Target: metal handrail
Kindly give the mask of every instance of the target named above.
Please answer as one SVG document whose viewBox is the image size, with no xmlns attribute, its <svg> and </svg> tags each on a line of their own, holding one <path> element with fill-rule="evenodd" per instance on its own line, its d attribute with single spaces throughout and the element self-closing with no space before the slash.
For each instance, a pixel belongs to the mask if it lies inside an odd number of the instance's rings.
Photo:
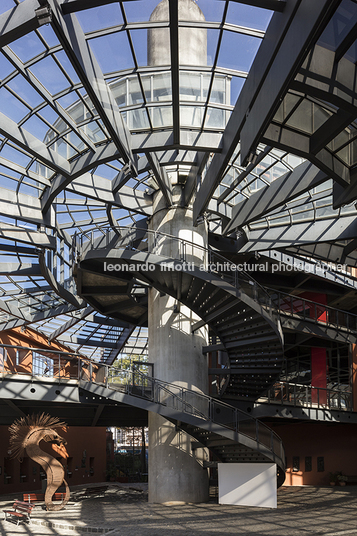
<svg viewBox="0 0 357 536">
<path fill-rule="evenodd" d="M 338 389 L 317 387 L 309 385 L 286 381 L 279 381 L 268 391 L 266 396 L 262 396 L 259 400 L 268 400 L 268 403 L 278 404 L 282 405 L 287 404 L 301 407 L 320 407 L 324 409 L 335 409 L 348 411 L 352 411 L 352 392 L 339 390 Z M 337 405 L 331 401 L 338 401 Z"/>
<path fill-rule="evenodd" d="M 272 314 L 277 313 L 277 309 L 266 289 L 262 286 L 249 274 L 243 270 L 237 265 L 211 249 L 188 240 L 155 230 L 144 230 L 144 237 L 152 238 L 152 253 L 160 245 L 159 241 L 161 237 L 172 241 L 178 244 L 177 252 L 179 257 L 171 260 L 179 262 L 184 262 L 197 268 L 197 252 L 200 252 L 200 258 L 201 264 L 207 272 L 216 274 L 236 288 L 242 288 L 246 294 Z M 137 228 L 120 226 L 117 227 L 104 226 L 73 234 L 73 251 L 76 260 L 80 259 L 84 252 L 90 249 L 101 249 L 109 246 L 121 248 L 137 249 L 134 243 L 137 239 Z M 115 245 L 120 242 L 122 234 L 125 234 L 119 246 Z"/>
<path fill-rule="evenodd" d="M 357 332 L 357 315 L 306 299 L 302 297 L 285 293 L 271 289 L 266 289 L 276 307 L 279 314 L 289 315 L 293 316 L 296 315 L 304 320 L 308 320 L 327 325 L 333 325 L 339 328 L 343 327 Z"/>
<path fill-rule="evenodd" d="M 81 368 L 80 378 L 95 384 L 105 385 L 109 389 L 116 390 L 132 396 L 146 399 L 152 402 L 170 407 L 174 409 L 219 425 L 250 438 L 265 446 L 276 456 L 280 458 L 280 466 L 285 464 L 285 456 L 282 441 L 277 434 L 262 422 L 241 410 L 207 395 L 148 376 L 137 370 L 121 369 L 107 365 L 95 363 L 90 365 L 86 364 L 87 369 Z M 119 378 L 119 382 L 115 382 L 115 378 Z M 92 368 L 94 364 L 96 371 Z"/>
<path fill-rule="evenodd" d="M 37 351 L 44 355 L 49 354 L 55 357 L 56 363 L 51 377 L 41 372 L 35 374 L 32 367 L 25 371 L 21 365 L 8 370 L 0 369 L 2 381 L 9 376 L 28 376 L 31 381 L 40 381 L 41 376 L 47 381 L 66 382 L 70 379 L 78 381 L 85 380 L 136 397 L 147 399 L 153 402 L 219 425 L 254 440 L 268 448 L 279 460 L 280 466 L 284 467 L 285 457 L 282 441 L 276 433 L 263 423 L 241 410 L 207 395 L 148 376 L 136 369 L 120 369 L 116 367 L 77 357 L 75 365 L 68 375 L 61 374 L 64 365 L 74 354 L 63 355 L 61 351 L 55 355 L 50 350 L 18 347 L 26 352 Z M 6 360 L 7 352 L 8 346 L 5 350 L 4 356 Z"/>
<path fill-rule="evenodd" d="M 71 379 L 79 380 L 78 359 L 86 360 L 83 355 L 76 352 L 58 350 L 5 344 L 0 344 L 0 380 L 8 376 L 27 376 L 31 378 L 31 381 L 38 378 L 43 377 L 49 380 L 54 380 L 59 382 Z M 38 354 L 38 356 L 43 358 L 42 366 L 36 370 L 33 361 L 33 354 Z M 18 351 L 22 362 L 16 363 L 16 354 L 11 355 L 11 360 L 9 354 L 12 350 L 14 352 Z M 31 358 L 29 362 L 23 361 L 24 356 Z M 46 370 L 46 358 L 48 366 Z"/>
</svg>

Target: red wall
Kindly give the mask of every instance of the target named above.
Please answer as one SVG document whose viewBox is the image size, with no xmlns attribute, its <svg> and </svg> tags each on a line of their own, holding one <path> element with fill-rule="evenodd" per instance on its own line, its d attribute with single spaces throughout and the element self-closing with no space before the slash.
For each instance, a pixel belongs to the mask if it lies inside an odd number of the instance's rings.
<svg viewBox="0 0 357 536">
<path fill-rule="evenodd" d="M 357 424 L 328 424 L 314 422 L 316 423 L 300 423 L 268 424 L 282 438 L 287 459 L 287 469 L 285 485 L 329 485 L 329 473 L 339 471 L 348 476 L 357 475 Z M 312 457 L 312 472 L 305 472 L 305 459 L 308 455 Z M 293 458 L 298 456 L 300 460 L 300 469 L 297 473 L 292 471 Z M 317 457 L 323 457 L 325 471 L 317 472 Z"/>
<path fill-rule="evenodd" d="M 102 427 L 69 427 L 67 432 L 57 428 L 57 432 L 68 441 L 66 447 L 69 459 L 59 458 L 59 454 L 52 450 L 52 446 L 42 441 L 39 446 L 59 460 L 70 473 L 66 478 L 69 487 L 80 484 L 86 485 L 96 482 L 102 482 L 106 480 L 106 429 Z M 0 464 L 1 468 L 0 483 L 0 494 L 33 491 L 42 489 L 42 479 L 40 474 L 44 472 L 39 465 L 26 456 L 22 465 L 16 460 L 10 460 L 8 452 L 9 446 L 9 436 L 8 427 L 0 425 Z M 6 474 L 11 475 L 11 479 L 6 479 Z M 26 479 L 19 476 L 26 475 Z"/>
</svg>

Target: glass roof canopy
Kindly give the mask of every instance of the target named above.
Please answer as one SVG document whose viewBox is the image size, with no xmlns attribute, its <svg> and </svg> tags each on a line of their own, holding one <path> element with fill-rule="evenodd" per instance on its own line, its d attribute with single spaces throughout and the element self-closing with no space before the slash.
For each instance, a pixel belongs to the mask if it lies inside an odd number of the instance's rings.
<svg viewBox="0 0 357 536">
<path fill-rule="evenodd" d="M 52 279 L 45 266 L 63 266 L 63 282 L 71 265 L 71 235 L 102 224 L 131 225 L 151 215 L 151 191 L 164 187 L 168 172 L 176 167 L 189 178 L 184 187 L 185 201 L 194 200 L 194 218 L 206 213 L 212 232 L 229 234 L 305 224 L 334 217 L 349 224 L 355 212 L 356 114 L 355 81 L 357 4 L 354 0 L 308 2 L 301 0 L 196 0 L 204 16 L 201 21 L 180 19 L 176 0 L 169 0 L 166 18 L 149 20 L 159 0 L 47 0 L 2 0 L 0 7 L 0 187 L 1 278 L 0 291 L 1 329 L 30 325 L 45 332 L 50 337 L 60 331 L 56 338 L 96 358 L 112 359 L 128 341 L 134 354 L 145 352 L 145 343 L 131 343 L 129 328 L 88 310 L 86 302 L 71 299 Z M 180 48 L 180 35 L 193 28 L 207 34 L 207 60 L 201 65 L 187 62 Z M 150 32 L 165 32 L 170 59 L 153 65 L 149 58 Z M 300 186 L 275 193 L 269 186 L 284 178 Z M 265 206 L 258 210 L 249 208 L 260 192 L 264 192 Z M 298 170 L 307 165 L 309 174 L 304 183 Z M 145 328 L 141 327 L 134 340 L 140 342 Z M 356 237 L 348 235 L 349 244 Z"/>
</svg>

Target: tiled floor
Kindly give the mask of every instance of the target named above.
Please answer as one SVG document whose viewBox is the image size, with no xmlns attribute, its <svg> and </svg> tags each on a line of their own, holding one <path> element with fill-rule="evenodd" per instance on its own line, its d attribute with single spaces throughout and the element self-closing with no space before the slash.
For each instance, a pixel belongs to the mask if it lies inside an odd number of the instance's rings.
<svg viewBox="0 0 357 536">
<path fill-rule="evenodd" d="M 70 502 L 63 511 L 55 512 L 47 512 L 39 505 L 33 510 L 32 521 L 29 525 L 22 524 L 18 526 L 1 519 L 0 526 L 0 535 L 8 536 L 23 534 L 30 536 L 64 535 L 68 536 L 90 532 L 98 532 L 112 536 L 206 536 L 215 535 L 294 536 L 311 535 L 340 536 L 357 535 L 357 486 L 327 488 L 305 487 L 282 487 L 278 493 L 278 509 L 266 509 L 219 505 L 213 502 L 205 504 L 189 504 L 182 506 L 167 506 L 147 503 L 147 495 L 144 484 L 139 489 L 133 489 L 134 485 L 110 485 L 104 496 Z M 12 501 L 0 496 L 0 509 L 11 506 Z"/>
</svg>

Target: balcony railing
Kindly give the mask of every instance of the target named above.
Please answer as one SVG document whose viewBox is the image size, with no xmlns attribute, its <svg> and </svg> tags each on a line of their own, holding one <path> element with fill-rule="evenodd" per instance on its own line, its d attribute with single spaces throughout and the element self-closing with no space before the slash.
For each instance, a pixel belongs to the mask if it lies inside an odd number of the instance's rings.
<svg viewBox="0 0 357 536">
<path fill-rule="evenodd" d="M 322 304 L 317 303 L 298 296 L 291 295 L 273 290 L 268 289 L 270 295 L 274 304 L 278 310 L 280 314 L 287 315 L 307 321 L 322 324 L 336 328 L 344 328 L 351 331 L 357 331 L 357 315 Z"/>
<path fill-rule="evenodd" d="M 0 347 L 0 379 L 4 380 L 10 377 L 17 378 L 27 378 L 31 381 L 52 381 L 63 383 L 72 380 L 87 382 L 106 387 L 108 389 L 150 401 L 178 412 L 211 422 L 249 437 L 272 452 L 277 463 L 282 467 L 285 459 L 284 451 L 281 439 L 266 425 L 242 411 L 230 405 L 198 392 L 159 380 L 142 373 L 136 366 L 131 369 L 123 369 L 95 362 L 70 354 L 26 347 L 14 347 L 5 345 Z M 44 365 L 35 370 L 31 362 L 34 353 L 40 354 Z M 26 357 L 27 363 L 16 363 L 16 350 L 23 352 L 22 356 Z M 49 358 L 53 361 L 51 370 L 47 371 Z"/>
<path fill-rule="evenodd" d="M 267 396 L 259 398 L 259 401 L 266 401 L 270 403 L 285 405 L 291 405 L 295 407 L 318 408 L 325 409 L 351 411 L 353 410 L 352 399 L 352 393 L 346 389 L 346 391 L 334 389 L 315 387 L 314 386 L 282 381 L 283 382 L 276 382 L 274 386 L 268 391 Z"/>
</svg>

